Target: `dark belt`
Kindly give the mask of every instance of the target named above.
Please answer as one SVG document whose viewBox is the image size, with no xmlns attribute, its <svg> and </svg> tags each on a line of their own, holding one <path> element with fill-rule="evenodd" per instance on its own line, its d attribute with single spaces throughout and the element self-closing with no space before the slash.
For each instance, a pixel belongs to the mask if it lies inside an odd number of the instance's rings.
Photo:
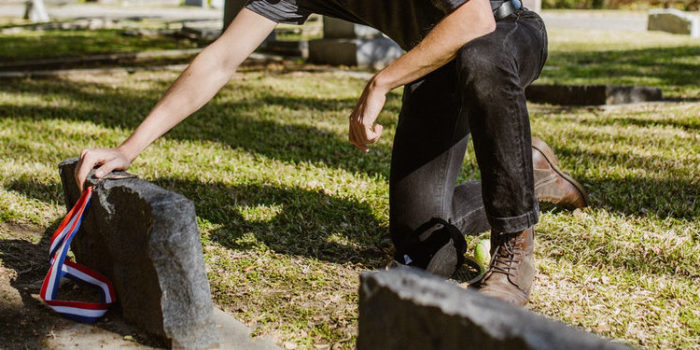
<svg viewBox="0 0 700 350">
<path fill-rule="evenodd" d="M 518 10 L 522 8 L 521 2 L 518 0 L 508 0 L 504 1 L 498 0 L 491 0 L 490 2 L 493 13 L 496 21 L 504 19 L 514 13 Z"/>
</svg>

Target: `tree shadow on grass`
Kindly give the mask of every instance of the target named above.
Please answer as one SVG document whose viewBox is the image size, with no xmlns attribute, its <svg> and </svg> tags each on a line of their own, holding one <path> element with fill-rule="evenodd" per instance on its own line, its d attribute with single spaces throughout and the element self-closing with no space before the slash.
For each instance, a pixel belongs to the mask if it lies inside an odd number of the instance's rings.
<svg viewBox="0 0 700 350">
<path fill-rule="evenodd" d="M 14 288 L 21 299 L 17 303 L 10 303 L 11 297 L 0 301 L 0 342 L 9 349 L 42 349 L 43 339 L 60 319 L 59 317 L 38 317 L 39 313 L 48 312 L 32 294 L 39 294 L 40 282 L 43 278 L 47 267 L 48 240 L 42 240 L 38 245 L 22 239 L 2 239 L 0 243 L 0 259 L 4 268 L 15 271 L 17 277 L 10 281 L 10 288 Z M 15 231 L 24 236 L 42 235 L 40 229 L 23 227 L 19 225 L 2 224 L 5 229 Z M 3 286 L 2 290 L 7 290 L 8 286 Z M 43 237 L 48 234 L 44 232 Z"/>
<path fill-rule="evenodd" d="M 0 62 L 7 63 L 21 63 L 28 60 L 47 58 L 58 58 L 129 52 L 134 52 L 157 49 L 173 49 L 197 47 L 188 41 L 177 40 L 163 35 L 146 38 L 137 38 L 124 36 L 121 29 L 103 29 L 99 30 L 49 30 L 40 36 L 33 36 L 24 34 L 16 35 L 0 35 L 0 45 L 3 49 L 0 53 Z"/>
<path fill-rule="evenodd" d="M 60 183 L 41 183 L 33 181 L 22 181 L 14 180 L 5 185 L 5 189 L 20 193 L 28 197 L 33 198 L 45 203 L 58 203 L 63 204 L 63 189 Z"/>
<path fill-rule="evenodd" d="M 180 193 L 194 202 L 197 216 L 220 227 L 211 233 L 211 240 L 229 249 L 244 250 L 252 248 L 248 241 L 242 239 L 245 234 L 253 234 L 255 238 L 279 254 L 305 256 L 334 263 L 343 264 L 348 262 L 359 263 L 377 268 L 382 267 L 388 258 L 387 252 L 391 248 L 387 245 L 388 225 L 377 219 L 370 203 L 348 198 L 341 198 L 318 191 L 262 184 L 227 185 L 218 183 L 209 183 L 171 178 L 158 178 L 154 183 L 168 190 Z M 9 182 L 7 188 L 32 198 L 45 202 L 64 203 L 62 190 L 56 194 L 57 184 L 47 184 L 21 180 Z"/>
<path fill-rule="evenodd" d="M 650 177 L 634 176 L 628 176 L 623 178 L 603 177 L 594 178 L 580 177 L 576 180 L 581 182 L 588 191 L 593 200 L 593 206 L 630 216 L 641 216 L 654 215 L 662 219 L 669 218 L 688 220 L 696 220 L 700 215 L 700 182 L 689 179 L 677 178 L 658 179 Z M 625 162 L 634 167 L 654 169 L 661 167 L 673 168 L 677 162 L 672 159 L 661 159 L 652 156 L 646 157 L 635 155 L 619 153 L 612 151 L 605 153 L 586 151 L 564 147 L 558 147 L 557 154 L 562 158 L 581 159 L 587 164 L 599 163 L 610 164 L 618 164 Z"/>
<path fill-rule="evenodd" d="M 543 77 L 554 79 L 580 79 L 606 77 L 606 79 L 628 81 L 632 85 L 641 76 L 657 80 L 665 86 L 677 86 L 682 87 L 697 86 L 697 75 L 690 72 L 698 72 L 699 64 L 689 62 L 700 56 L 700 46 L 680 46 L 676 47 L 652 48 L 627 50 L 608 50 L 565 52 L 554 51 L 550 53 L 549 63 L 559 68 L 545 71 Z"/>
<path fill-rule="evenodd" d="M 383 268 L 390 259 L 391 246 L 386 239 L 387 228 L 385 223 L 376 218 L 369 203 L 327 195 L 320 191 L 312 191 L 295 188 L 283 188 L 263 184 L 229 185 L 169 178 L 160 178 L 155 183 L 169 190 L 178 192 L 193 200 L 198 217 L 216 226 L 208 235 L 209 240 L 228 249 L 239 251 L 249 251 L 257 249 L 257 243 L 245 236 L 250 235 L 276 253 L 292 256 L 301 256 L 337 264 L 360 263 L 371 269 Z M 611 189 L 609 196 L 597 199 L 605 207 L 621 206 L 628 216 L 644 216 L 637 209 L 656 199 L 648 199 L 643 191 L 630 188 L 658 188 L 652 195 L 660 197 L 664 206 L 675 205 L 676 211 L 665 213 L 670 216 L 692 219 L 692 214 L 680 215 L 682 204 L 664 203 L 678 196 L 672 194 L 662 195 L 668 184 L 649 181 L 605 182 Z M 40 261 L 43 268 L 49 237 L 58 221 L 43 234 L 41 243 L 35 245 L 27 242 L 0 241 L 0 253 L 7 252 L 9 247 L 21 257 L 9 262 L 9 267 L 19 271 L 24 270 L 27 261 Z M 631 273 L 643 271 L 660 275 L 678 275 L 672 263 L 648 264 L 649 258 L 643 250 L 615 258 L 611 265 Z M 34 196 L 44 184 L 10 184 L 19 191 L 30 188 L 29 196 Z M 22 288 L 27 281 L 40 280 L 43 269 L 31 278 L 21 280 L 17 288 Z M 661 210 L 670 210 L 662 206 Z M 53 190 L 49 185 L 47 191 Z"/>
<path fill-rule="evenodd" d="M 550 120 L 574 120 L 578 124 L 585 125 L 608 126 L 634 126 L 643 128 L 669 127 L 689 131 L 695 131 L 700 130 L 700 118 L 689 114 L 681 116 L 664 116 L 664 118 L 654 118 L 660 116 L 648 117 L 653 113 L 645 110 L 641 111 L 634 110 L 630 112 L 622 108 L 629 108 L 625 105 L 607 106 L 621 110 L 614 117 L 609 111 L 603 112 L 606 107 L 596 106 L 590 106 L 586 107 L 572 106 L 538 105 L 531 108 L 531 114 L 543 114 L 547 116 L 539 118 Z M 683 105 L 675 102 L 664 102 L 658 104 L 660 110 L 665 106 L 672 108 Z M 593 114 L 593 116 L 579 119 L 578 114 L 583 112 Z M 533 130 L 533 133 L 538 133 L 538 130 Z"/>
<path fill-rule="evenodd" d="M 700 217 L 700 184 L 689 184 L 683 181 L 675 180 L 655 180 L 637 177 L 629 177 L 622 179 L 584 179 L 586 186 L 595 194 L 596 202 L 593 206 L 603 208 L 629 216 L 636 216 L 643 217 L 651 215 L 661 219 L 672 218 L 693 221 Z"/>
<path fill-rule="evenodd" d="M 388 144 L 376 144 L 370 154 L 360 154 L 348 141 L 346 136 L 316 127 L 294 123 L 286 118 L 269 115 L 262 116 L 257 112 L 263 110 L 296 111 L 303 110 L 322 119 L 324 113 L 341 110 L 350 112 L 356 101 L 350 98 L 340 99 L 309 97 L 302 98 L 277 95 L 272 92 L 265 96 L 253 99 L 243 99 L 235 102 L 215 100 L 170 132 L 164 137 L 179 140 L 204 140 L 218 142 L 233 148 L 238 148 L 290 163 L 311 162 L 355 172 L 361 172 L 388 177 L 390 148 Z M 114 89 L 104 84 L 41 80 L 37 81 L 18 81 L 0 86 L 0 92 L 34 94 L 46 99 L 58 99 L 67 101 L 77 106 L 39 106 L 28 104 L 0 103 L 0 118 L 10 118 L 22 120 L 35 120 L 58 119 L 88 122 L 111 128 L 134 129 L 157 101 L 154 93 L 140 91 L 136 89 Z"/>
<path fill-rule="evenodd" d="M 690 117 L 686 118 L 655 120 L 653 119 L 637 118 L 631 116 L 614 117 L 607 117 L 603 120 L 594 119 L 592 120 L 588 120 L 584 123 L 604 126 L 608 126 L 616 124 L 623 126 L 629 125 L 644 128 L 666 127 L 670 127 L 688 131 L 696 131 L 700 130 L 700 119 Z"/>
<path fill-rule="evenodd" d="M 261 184 L 230 185 L 206 183 L 169 178 L 161 178 L 154 182 L 160 186 L 182 194 L 194 201 L 197 215 L 211 223 L 222 226 L 211 233 L 210 240 L 230 249 L 242 250 L 251 249 L 249 241 L 242 239 L 245 234 L 251 233 L 268 247 L 280 254 L 305 256 L 315 259 L 341 264 L 349 262 L 358 263 L 376 268 L 383 267 L 387 258 L 383 238 L 387 237 L 387 226 L 376 218 L 369 203 L 347 198 L 341 198 L 318 191 Z"/>
</svg>

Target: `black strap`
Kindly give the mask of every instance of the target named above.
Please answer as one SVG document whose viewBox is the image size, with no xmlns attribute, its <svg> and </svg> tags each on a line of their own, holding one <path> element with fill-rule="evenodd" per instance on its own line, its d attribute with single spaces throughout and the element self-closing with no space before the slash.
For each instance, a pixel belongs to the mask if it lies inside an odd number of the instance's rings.
<svg viewBox="0 0 700 350">
<path fill-rule="evenodd" d="M 494 1 L 490 1 L 490 2 L 495 19 L 497 21 L 504 19 L 514 13 L 521 8 L 520 1 L 516 0 L 499 1 L 499 0 Z"/>
<path fill-rule="evenodd" d="M 460 267 L 464 261 L 464 255 L 466 251 L 466 241 L 459 229 L 443 219 L 438 218 L 434 218 L 417 228 L 410 236 L 410 243 L 402 248 L 397 248 L 395 258 L 399 263 L 425 269 L 428 265 L 436 252 L 451 240 L 457 253 L 457 264 L 455 269 Z M 421 241 L 420 237 L 423 233 L 432 228 L 436 228 L 427 238 Z M 405 254 L 410 258 L 411 262 L 406 261 Z M 442 227 L 437 226 L 439 223 Z"/>
</svg>

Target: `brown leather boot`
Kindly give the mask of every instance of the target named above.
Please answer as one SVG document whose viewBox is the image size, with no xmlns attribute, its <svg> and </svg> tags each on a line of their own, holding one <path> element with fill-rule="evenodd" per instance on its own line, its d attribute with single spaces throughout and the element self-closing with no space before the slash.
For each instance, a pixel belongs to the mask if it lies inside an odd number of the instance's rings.
<svg viewBox="0 0 700 350">
<path fill-rule="evenodd" d="M 529 295 L 535 274 L 535 269 L 533 260 L 534 240 L 534 229 L 531 227 L 521 232 L 513 233 L 501 233 L 491 232 L 491 254 L 492 258 L 488 269 L 481 279 L 468 287 L 477 288 L 482 294 L 499 299 L 513 305 L 523 306 L 527 304 Z"/>
<path fill-rule="evenodd" d="M 558 159 L 550 147 L 540 139 L 532 137 L 532 150 L 535 186 L 535 193 L 539 201 L 552 203 L 558 206 L 569 209 L 582 208 L 588 206 L 589 202 L 583 186 L 574 180 L 571 175 L 565 172 L 560 169 Z"/>
</svg>

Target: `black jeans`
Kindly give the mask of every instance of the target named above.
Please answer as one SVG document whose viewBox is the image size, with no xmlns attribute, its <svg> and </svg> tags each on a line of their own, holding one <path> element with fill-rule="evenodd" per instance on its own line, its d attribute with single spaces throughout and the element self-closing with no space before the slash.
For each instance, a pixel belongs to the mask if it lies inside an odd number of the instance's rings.
<svg viewBox="0 0 700 350">
<path fill-rule="evenodd" d="M 547 56 L 547 36 L 543 21 L 536 13 L 523 9 L 498 23 L 495 32 L 471 41 L 460 50 L 454 61 L 405 87 L 402 108 L 394 141 L 390 182 L 390 230 L 393 241 L 400 250 L 413 231 L 433 218 L 441 218 L 453 224 L 465 234 L 473 234 L 491 229 L 500 232 L 517 232 L 534 225 L 538 219 L 538 205 L 534 190 L 530 127 L 523 89 L 538 77 Z M 482 181 L 472 181 L 456 186 L 457 178 L 462 166 L 470 133 L 472 134 L 477 161 L 481 172 Z"/>
</svg>

